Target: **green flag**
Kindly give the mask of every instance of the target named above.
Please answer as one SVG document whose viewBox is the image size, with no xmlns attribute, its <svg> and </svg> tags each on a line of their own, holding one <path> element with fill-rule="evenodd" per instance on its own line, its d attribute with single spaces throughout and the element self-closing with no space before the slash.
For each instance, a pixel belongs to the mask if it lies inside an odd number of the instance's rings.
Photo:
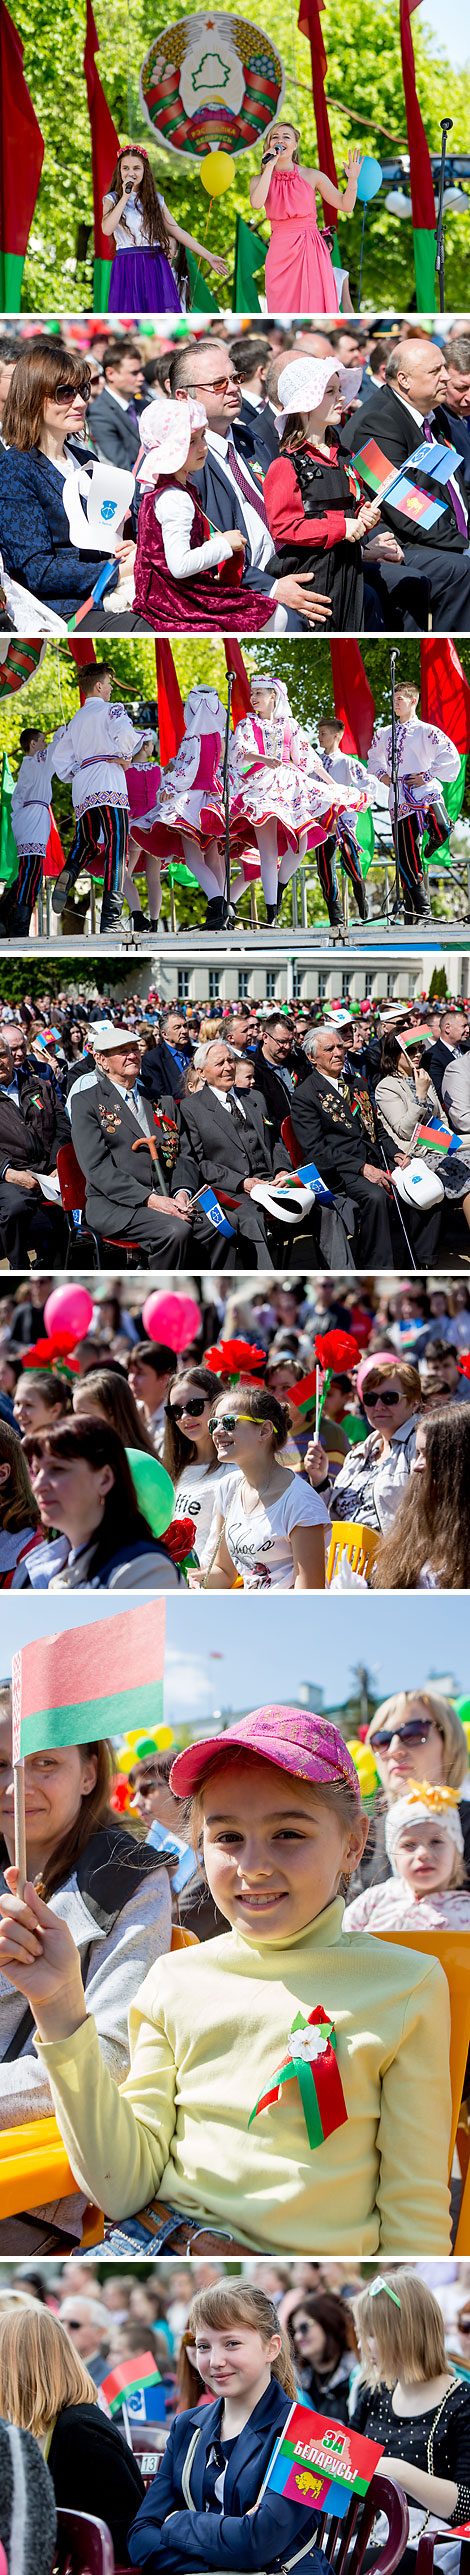
<svg viewBox="0 0 470 2575">
<path fill-rule="evenodd" d="M 18 876 L 18 853 L 11 820 L 11 805 L 14 783 L 6 752 L 1 760 L 0 781 L 0 879 L 7 885 L 15 883 Z"/>
<path fill-rule="evenodd" d="M 435 231 L 413 227 L 413 247 L 416 289 L 417 312 L 422 314 L 436 311 L 436 235 Z"/>
<path fill-rule="evenodd" d="M 263 275 L 266 255 L 266 245 L 259 235 L 255 232 L 238 216 L 236 226 L 233 296 L 233 311 L 255 314 L 262 310 L 254 281 Z"/>
<path fill-rule="evenodd" d="M 93 314 L 107 314 L 112 263 L 111 259 L 104 259 L 95 256 L 93 263 Z"/>
<path fill-rule="evenodd" d="M 21 308 L 21 295 L 24 265 L 24 256 L 10 251 L 5 251 L 0 254 L 0 287 L 1 309 L 7 314 L 19 315 Z"/>
<path fill-rule="evenodd" d="M 466 779 L 466 753 L 461 756 L 458 775 L 454 780 L 445 784 L 442 789 L 442 798 L 449 816 L 450 827 L 459 818 L 464 800 Z M 452 868 L 453 858 L 448 841 L 433 855 L 430 864 L 440 868 Z M 422 843 L 422 857 L 424 864 L 427 864 L 427 836 L 425 832 Z"/>
<path fill-rule="evenodd" d="M 217 299 L 212 293 L 200 264 L 189 250 L 186 254 L 190 292 L 189 301 L 189 307 L 193 312 L 205 311 L 218 312 L 219 308 Z"/>
</svg>

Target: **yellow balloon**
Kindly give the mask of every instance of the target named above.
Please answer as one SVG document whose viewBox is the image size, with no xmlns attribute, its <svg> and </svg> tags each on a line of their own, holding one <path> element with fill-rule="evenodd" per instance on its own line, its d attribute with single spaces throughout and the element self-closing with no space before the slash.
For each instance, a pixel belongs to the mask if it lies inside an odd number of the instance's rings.
<svg viewBox="0 0 470 2575">
<path fill-rule="evenodd" d="M 164 1751 L 172 1745 L 174 1739 L 172 1730 L 164 1725 L 155 1729 L 155 1741 L 159 1750 Z"/>
<path fill-rule="evenodd" d="M 125 1739 L 126 1744 L 131 1747 L 140 1740 L 142 1740 L 145 1730 L 141 1725 L 140 1727 L 127 1733 Z"/>
<path fill-rule="evenodd" d="M 135 1765 L 135 1758 L 131 1749 L 126 1750 L 118 1758 L 117 1768 L 120 1773 L 127 1774 Z"/>
<path fill-rule="evenodd" d="M 203 186 L 209 196 L 215 198 L 221 197 L 231 186 L 235 178 L 235 164 L 233 158 L 225 152 L 216 151 L 209 153 L 200 166 L 199 175 Z"/>
</svg>

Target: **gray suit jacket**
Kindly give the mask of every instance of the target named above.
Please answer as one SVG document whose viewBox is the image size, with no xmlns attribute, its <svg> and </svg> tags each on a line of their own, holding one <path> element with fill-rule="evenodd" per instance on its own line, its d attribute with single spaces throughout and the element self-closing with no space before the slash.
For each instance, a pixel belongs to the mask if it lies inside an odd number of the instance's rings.
<svg viewBox="0 0 470 2575">
<path fill-rule="evenodd" d="M 87 417 L 90 430 L 100 458 L 108 460 L 121 469 L 133 471 L 141 443 L 139 430 L 133 417 L 123 411 L 105 385 L 103 389 L 90 404 Z"/>
<path fill-rule="evenodd" d="M 86 1183 L 86 1216 L 91 1225 L 108 1234 L 119 1233 L 122 1222 L 138 1214 L 154 1188 L 167 1191 L 167 1184 L 150 1155 L 137 1118 L 107 1074 L 95 1073 L 71 1097 L 71 1122 L 73 1143 Z M 144 1102 L 149 1136 L 156 1138 L 151 1103 Z"/>
<path fill-rule="evenodd" d="M 247 1094 L 243 1102 L 246 1113 L 245 1121 L 235 1115 L 229 1115 L 208 1085 L 201 1093 L 190 1094 L 178 1103 L 180 1146 L 171 1184 L 173 1192 L 183 1185 L 196 1190 L 205 1182 L 210 1182 L 216 1193 L 219 1187 L 238 1196 L 242 1190 L 245 1177 L 270 1177 L 275 1170 L 286 1168 L 285 1148 L 272 1143 L 272 1134 L 265 1116 L 265 1105 L 259 1094 Z"/>
</svg>

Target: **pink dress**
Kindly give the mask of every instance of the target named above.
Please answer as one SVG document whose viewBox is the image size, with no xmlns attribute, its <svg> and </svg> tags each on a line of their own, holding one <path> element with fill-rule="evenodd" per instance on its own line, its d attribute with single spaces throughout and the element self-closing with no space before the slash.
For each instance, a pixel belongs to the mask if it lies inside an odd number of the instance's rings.
<svg viewBox="0 0 470 2575">
<path fill-rule="evenodd" d="M 165 768 L 159 769 L 156 765 L 144 772 L 135 769 L 127 773 L 133 837 L 143 850 L 148 849 L 165 862 L 185 859 L 182 834 L 190 838 L 203 850 L 206 839 L 221 838 L 226 830 L 222 783 L 219 764 L 223 748 L 221 733 L 201 735 L 185 734 L 174 760 Z"/>
<path fill-rule="evenodd" d="M 299 315 L 336 314 L 339 309 L 335 278 L 329 251 L 318 228 L 316 217 L 315 191 L 295 164 L 290 170 L 273 172 L 264 209 L 271 225 L 271 237 L 265 265 L 265 283 L 268 311 L 276 314 L 293 313 Z"/>
</svg>

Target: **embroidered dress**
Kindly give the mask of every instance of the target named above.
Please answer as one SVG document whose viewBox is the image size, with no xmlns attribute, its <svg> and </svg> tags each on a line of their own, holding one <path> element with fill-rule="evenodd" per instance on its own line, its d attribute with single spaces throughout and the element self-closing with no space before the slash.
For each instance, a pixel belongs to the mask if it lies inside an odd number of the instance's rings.
<svg viewBox="0 0 470 2575">
<path fill-rule="evenodd" d="M 246 841 L 246 825 L 250 826 L 250 838 L 265 821 L 278 820 L 278 858 L 282 857 L 286 849 L 294 849 L 302 857 L 336 830 L 339 816 L 345 808 L 346 798 L 326 777 L 322 762 L 311 746 L 306 735 L 293 719 L 285 692 L 285 705 L 264 723 L 257 714 L 247 715 L 236 727 L 230 761 L 231 804 L 230 809 L 231 832 L 239 830 Z M 348 794 L 348 807 L 359 809 L 368 801 L 363 788 Z"/>
<path fill-rule="evenodd" d="M 265 212 L 271 226 L 271 237 L 265 265 L 265 287 L 268 312 L 306 314 L 324 313 L 337 314 L 339 309 L 336 282 L 329 251 L 317 224 L 315 191 L 299 167 L 295 164 L 291 169 L 273 172 L 265 205 Z"/>
<path fill-rule="evenodd" d="M 225 711 L 216 691 L 196 688 L 190 692 L 185 704 L 185 733 L 174 760 L 164 769 L 130 772 L 132 802 L 139 801 L 139 781 L 145 782 L 145 818 L 133 820 L 133 836 L 140 844 L 165 861 L 178 859 L 187 864 L 182 835 L 193 841 L 195 858 L 208 842 L 224 838 L 225 824 L 222 777 L 220 766 L 226 723 Z"/>
<path fill-rule="evenodd" d="M 397 724 L 396 735 L 398 782 L 398 820 L 415 812 L 424 827 L 428 807 L 440 797 L 441 782 L 451 782 L 457 778 L 460 765 L 459 753 L 443 731 L 416 718 L 405 724 Z M 392 756 L 392 727 L 379 728 L 375 735 L 369 754 L 368 767 L 373 776 L 381 777 L 387 770 L 390 774 L 389 811 L 394 814 L 394 794 L 391 776 Z M 420 781 L 419 788 L 414 784 L 418 773 Z"/>
<path fill-rule="evenodd" d="M 149 245 L 145 232 L 141 205 L 133 194 L 127 200 L 125 217 L 120 221 L 114 234 L 115 254 L 112 265 L 108 304 L 108 311 L 118 313 L 164 313 L 168 311 L 181 312 L 181 303 L 172 269 L 166 256 L 157 244 Z M 111 202 L 118 202 L 113 196 Z"/>
</svg>

